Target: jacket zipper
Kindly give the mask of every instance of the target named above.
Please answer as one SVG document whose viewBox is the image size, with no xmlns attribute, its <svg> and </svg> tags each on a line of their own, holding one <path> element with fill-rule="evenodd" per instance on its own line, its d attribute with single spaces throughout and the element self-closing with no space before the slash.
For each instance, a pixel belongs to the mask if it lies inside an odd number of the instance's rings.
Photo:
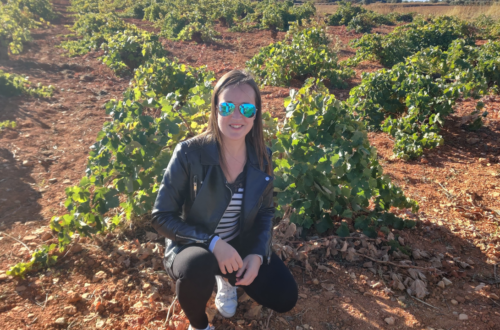
<svg viewBox="0 0 500 330">
<path fill-rule="evenodd" d="M 193 184 L 194 196 L 193 201 L 194 199 L 195 197 L 196 199 L 198 187 L 197 179 L 197 175 L 194 175 L 193 180 Z"/>
<path fill-rule="evenodd" d="M 208 241 L 206 240 L 200 240 L 196 238 L 192 237 L 185 236 L 177 234 L 176 237 L 183 238 L 183 239 L 187 239 L 195 241 L 197 243 L 205 243 Z"/>
</svg>

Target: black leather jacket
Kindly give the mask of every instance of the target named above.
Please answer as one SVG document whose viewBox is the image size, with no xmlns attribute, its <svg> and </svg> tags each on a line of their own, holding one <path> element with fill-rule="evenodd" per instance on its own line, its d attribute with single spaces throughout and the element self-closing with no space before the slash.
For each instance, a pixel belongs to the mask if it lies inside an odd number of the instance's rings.
<svg viewBox="0 0 500 330">
<path fill-rule="evenodd" d="M 189 244 L 199 244 L 208 247 L 216 229 L 232 197 L 231 189 L 225 184 L 225 178 L 219 163 L 219 155 L 217 143 L 200 138 L 194 138 L 177 144 L 167 168 L 152 211 L 152 225 L 158 233 L 166 237 L 165 266 L 170 267 L 177 253 Z M 269 264 L 271 253 L 272 223 L 275 210 L 273 200 L 273 177 L 259 169 L 259 162 L 253 146 L 247 141 L 247 165 L 245 189 L 241 214 L 239 222 L 241 246 L 247 247 L 245 253 L 262 255 Z M 270 156 L 271 151 L 267 149 Z"/>
</svg>

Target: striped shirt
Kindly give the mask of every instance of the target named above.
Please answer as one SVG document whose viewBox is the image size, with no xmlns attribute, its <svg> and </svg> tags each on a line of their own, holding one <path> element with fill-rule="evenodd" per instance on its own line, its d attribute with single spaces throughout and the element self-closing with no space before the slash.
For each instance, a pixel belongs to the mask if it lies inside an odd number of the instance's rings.
<svg viewBox="0 0 500 330">
<path fill-rule="evenodd" d="M 234 194 L 233 194 L 230 202 L 218 226 L 215 231 L 215 234 L 225 241 L 229 241 L 237 237 L 240 233 L 239 226 L 239 221 L 242 207 L 244 188 L 240 186 Z"/>
</svg>

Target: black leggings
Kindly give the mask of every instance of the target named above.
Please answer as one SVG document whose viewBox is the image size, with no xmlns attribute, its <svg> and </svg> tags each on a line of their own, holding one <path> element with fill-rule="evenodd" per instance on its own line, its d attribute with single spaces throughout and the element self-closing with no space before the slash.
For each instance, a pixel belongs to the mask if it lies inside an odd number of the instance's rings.
<svg viewBox="0 0 500 330">
<path fill-rule="evenodd" d="M 205 310 L 206 305 L 211 296 L 215 281 L 215 275 L 225 276 L 234 287 L 236 281 L 235 272 L 222 275 L 218 263 L 213 253 L 203 247 L 193 245 L 182 250 L 175 258 L 171 268 L 166 271 L 176 282 L 176 289 L 179 302 L 193 328 L 204 329 L 208 324 L 208 319 Z M 258 303 L 275 311 L 281 313 L 291 310 L 296 304 L 298 297 L 298 289 L 294 278 L 288 269 L 277 255 L 273 253 L 269 265 L 265 259 L 260 268 L 257 276 L 249 286 L 242 286 L 245 292 Z M 241 252 L 236 245 L 236 251 Z M 242 260 L 245 256 L 240 253 Z"/>
</svg>

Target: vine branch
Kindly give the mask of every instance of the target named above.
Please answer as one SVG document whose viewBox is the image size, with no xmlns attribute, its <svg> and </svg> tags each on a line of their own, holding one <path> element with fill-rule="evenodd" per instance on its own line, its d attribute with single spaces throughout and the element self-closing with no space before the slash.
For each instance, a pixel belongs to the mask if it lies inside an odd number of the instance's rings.
<svg viewBox="0 0 500 330">
<path fill-rule="evenodd" d="M 186 120 L 179 111 L 176 111 L 179 116 L 186 126 L 192 136 L 196 136 L 195 135 L 192 130 L 190 126 Z"/>
</svg>

